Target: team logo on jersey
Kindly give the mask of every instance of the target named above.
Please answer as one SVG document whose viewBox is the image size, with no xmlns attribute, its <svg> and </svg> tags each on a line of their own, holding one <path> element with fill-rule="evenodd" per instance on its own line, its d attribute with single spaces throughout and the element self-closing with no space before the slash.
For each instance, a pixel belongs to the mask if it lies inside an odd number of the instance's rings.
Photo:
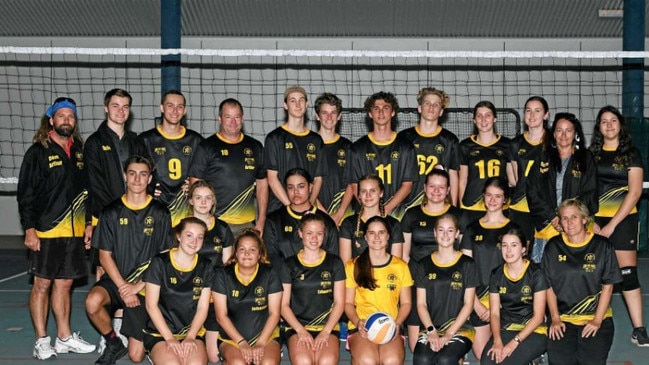
<svg viewBox="0 0 649 365">
<path fill-rule="evenodd" d="M 191 155 L 193 150 L 191 146 L 184 146 L 182 149 L 182 153 L 185 155 Z"/>
<path fill-rule="evenodd" d="M 261 310 L 265 308 L 267 301 L 266 303 L 265 291 L 264 287 L 260 286 L 258 286 L 254 289 L 254 293 L 255 297 L 254 300 L 256 307 L 253 307 L 252 310 L 255 311 Z"/>
<path fill-rule="evenodd" d="M 573 167 L 571 172 L 574 178 L 580 178 L 582 177 L 582 173 L 581 171 L 579 162 L 573 161 Z"/>
<path fill-rule="evenodd" d="M 324 270 L 320 275 L 321 281 L 320 280 L 320 285 L 321 289 L 317 291 L 317 294 L 328 294 L 332 292 L 332 275 L 330 271 L 329 271 Z"/>
<path fill-rule="evenodd" d="M 154 150 L 154 154 L 159 155 L 164 155 L 166 152 L 166 147 L 155 147 Z"/>
<path fill-rule="evenodd" d="M 617 171 L 621 171 L 625 170 L 625 165 L 622 163 L 621 158 L 620 156 L 617 156 L 614 158 L 614 162 L 612 164 L 612 168 Z"/>
<path fill-rule="evenodd" d="M 376 154 L 371 152 L 367 153 L 365 155 L 366 160 L 371 161 L 375 160 L 376 156 Z"/>
<path fill-rule="evenodd" d="M 461 272 L 459 271 L 454 271 L 451 276 L 451 281 L 450 286 L 452 290 L 460 290 L 464 287 L 462 282 L 463 276 Z"/>
<path fill-rule="evenodd" d="M 201 277 L 195 276 L 192 281 L 193 285 L 193 294 L 192 299 L 195 301 L 199 300 L 203 287 L 203 280 Z"/>
<path fill-rule="evenodd" d="M 505 154 L 505 152 L 503 150 L 499 149 L 497 150 L 496 151 L 496 155 L 500 157 L 504 156 Z"/>
<path fill-rule="evenodd" d="M 549 162 L 543 161 L 540 162 L 540 167 L 539 169 L 540 173 L 547 173 L 549 169 Z"/>
<path fill-rule="evenodd" d="M 594 253 L 587 253 L 584 257 L 585 264 L 582 267 L 585 272 L 593 273 L 596 269 L 596 267 L 595 260 L 596 262 L 596 257 Z"/>
<path fill-rule="evenodd" d="M 533 296 L 531 287 L 528 285 L 524 285 L 521 289 L 521 295 L 522 293 L 521 301 L 526 303 L 533 302 Z"/>
<path fill-rule="evenodd" d="M 397 278 L 395 274 L 390 273 L 389 275 L 388 273 L 387 280 L 388 280 L 387 289 L 391 291 L 395 291 L 397 288 L 396 282 Z"/>
<path fill-rule="evenodd" d="M 312 162 L 316 160 L 316 147 L 313 143 L 309 143 L 307 146 L 307 153 L 306 155 L 307 161 Z"/>
<path fill-rule="evenodd" d="M 220 243 L 220 239 L 217 245 L 216 243 L 213 248 L 213 251 L 218 254 L 221 254 L 223 249 L 223 247 Z"/>
<path fill-rule="evenodd" d="M 346 164 L 346 153 L 345 149 L 339 149 L 337 152 L 337 158 L 338 156 L 337 162 L 340 167 L 344 167 Z"/>
<path fill-rule="evenodd" d="M 392 151 L 391 154 L 391 159 L 394 160 L 398 160 L 400 157 L 400 153 L 397 151 Z"/>
<path fill-rule="evenodd" d="M 147 216 L 144 220 L 144 227 L 143 232 L 146 236 L 150 236 L 152 235 L 154 230 L 153 226 L 155 221 L 153 217 L 151 216 Z"/>
<path fill-rule="evenodd" d="M 252 149 L 249 148 L 245 148 L 243 152 L 245 157 L 253 157 L 253 153 Z"/>
<path fill-rule="evenodd" d="M 419 226 L 421 227 L 425 227 L 427 226 L 427 222 L 425 221 L 419 221 Z"/>
<path fill-rule="evenodd" d="M 435 152 L 439 155 L 441 155 L 445 150 L 445 146 L 441 144 L 437 144 L 434 148 Z"/>
<path fill-rule="evenodd" d="M 470 156 L 473 157 L 479 156 L 480 154 L 480 150 L 474 150 L 470 152 Z"/>
<path fill-rule="evenodd" d="M 526 149 L 522 148 L 520 148 L 517 153 L 519 156 L 523 156 L 527 151 Z"/>
</svg>

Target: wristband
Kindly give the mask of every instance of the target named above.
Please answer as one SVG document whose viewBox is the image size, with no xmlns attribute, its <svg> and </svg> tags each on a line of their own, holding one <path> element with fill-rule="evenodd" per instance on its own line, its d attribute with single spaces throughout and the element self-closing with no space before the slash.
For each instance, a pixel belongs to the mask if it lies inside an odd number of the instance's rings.
<svg viewBox="0 0 649 365">
<path fill-rule="evenodd" d="M 243 342 L 246 341 L 245 338 L 240 339 L 237 343 L 237 345 L 239 345 Z"/>
</svg>

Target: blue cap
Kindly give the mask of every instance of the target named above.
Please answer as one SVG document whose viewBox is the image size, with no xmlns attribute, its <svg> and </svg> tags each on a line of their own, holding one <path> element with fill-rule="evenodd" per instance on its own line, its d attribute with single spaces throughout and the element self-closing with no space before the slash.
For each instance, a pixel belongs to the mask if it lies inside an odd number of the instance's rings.
<svg viewBox="0 0 649 365">
<path fill-rule="evenodd" d="M 75 117 L 77 117 L 77 112 L 76 103 L 73 99 L 65 97 L 63 98 L 58 98 L 54 101 L 52 105 L 48 107 L 45 114 L 49 117 L 52 118 L 56 112 L 60 109 L 65 108 L 69 108 L 73 110 Z"/>
</svg>

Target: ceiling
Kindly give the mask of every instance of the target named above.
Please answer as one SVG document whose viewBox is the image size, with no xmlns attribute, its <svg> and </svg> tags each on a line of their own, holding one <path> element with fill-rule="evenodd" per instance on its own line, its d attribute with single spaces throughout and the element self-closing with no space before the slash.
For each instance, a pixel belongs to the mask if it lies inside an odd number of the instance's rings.
<svg viewBox="0 0 649 365">
<path fill-rule="evenodd" d="M 614 38 L 622 36 L 622 18 L 599 18 L 599 9 L 622 9 L 623 0 L 177 0 L 181 2 L 182 34 L 188 37 L 432 37 L 501 38 Z M 162 0 L 3 0 L 0 15 L 0 37 L 160 37 L 161 22 L 160 17 Z"/>
</svg>

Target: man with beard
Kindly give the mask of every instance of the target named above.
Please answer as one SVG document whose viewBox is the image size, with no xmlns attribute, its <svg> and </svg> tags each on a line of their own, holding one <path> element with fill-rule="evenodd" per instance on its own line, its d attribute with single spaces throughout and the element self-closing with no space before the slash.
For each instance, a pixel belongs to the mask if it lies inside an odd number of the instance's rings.
<svg viewBox="0 0 649 365">
<path fill-rule="evenodd" d="M 35 277 L 30 295 L 29 307 L 36 337 L 33 356 L 41 360 L 50 358 L 59 353 L 87 353 L 95 350 L 95 346 L 84 341 L 77 332 L 71 332 L 70 325 L 71 300 L 70 295 L 73 280 L 86 276 L 85 250 L 89 248 L 89 243 L 84 245 L 85 211 L 84 166 L 81 140 L 76 131 L 77 114 L 75 101 L 65 97 L 56 99 L 43 116 L 40 127 L 34 137 L 34 143 L 25 153 L 19 177 L 17 197 L 22 227 L 25 231 L 25 244 L 29 250 L 29 273 Z M 46 329 L 50 299 L 57 327 L 57 337 L 53 348 Z"/>
</svg>

